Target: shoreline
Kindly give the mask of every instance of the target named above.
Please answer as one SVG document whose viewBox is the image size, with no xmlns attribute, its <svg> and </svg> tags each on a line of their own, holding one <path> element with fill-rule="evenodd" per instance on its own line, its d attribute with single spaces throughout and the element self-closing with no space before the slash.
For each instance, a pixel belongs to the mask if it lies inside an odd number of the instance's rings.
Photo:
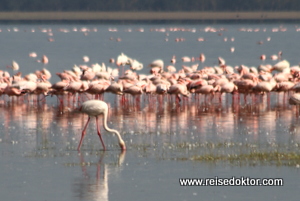
<svg viewBox="0 0 300 201">
<path fill-rule="evenodd" d="M 146 20 L 154 21 L 169 20 L 167 21 L 190 20 L 202 21 L 205 20 L 216 20 L 220 21 L 231 20 L 259 20 L 263 21 L 278 20 L 300 20 L 300 12 L 265 12 L 260 12 L 0 12 L 0 21 L 74 21 L 78 20 L 83 21 L 89 20 L 90 21 L 132 21 L 148 21 Z"/>
</svg>

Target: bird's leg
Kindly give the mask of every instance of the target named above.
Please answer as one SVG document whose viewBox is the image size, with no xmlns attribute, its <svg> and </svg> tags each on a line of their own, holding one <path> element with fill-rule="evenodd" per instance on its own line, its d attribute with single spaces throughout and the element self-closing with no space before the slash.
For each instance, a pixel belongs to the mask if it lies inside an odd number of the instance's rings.
<svg viewBox="0 0 300 201">
<path fill-rule="evenodd" d="M 106 150 L 106 148 L 103 141 L 102 136 L 100 132 L 100 130 L 98 122 L 98 116 L 96 116 L 96 121 L 97 129 L 97 133 L 99 137 L 102 144 L 104 150 Z"/>
<path fill-rule="evenodd" d="M 85 126 L 84 125 L 84 129 L 83 129 L 81 137 L 77 150 L 80 151 L 80 149 L 84 136 L 85 136 L 87 127 L 90 120 L 90 116 L 89 116 Z"/>
<path fill-rule="evenodd" d="M 179 104 L 181 101 L 180 95 L 178 93 L 176 96 L 176 104 Z"/>
<path fill-rule="evenodd" d="M 248 103 L 247 102 L 247 95 L 248 94 L 244 93 L 244 104 Z"/>
</svg>

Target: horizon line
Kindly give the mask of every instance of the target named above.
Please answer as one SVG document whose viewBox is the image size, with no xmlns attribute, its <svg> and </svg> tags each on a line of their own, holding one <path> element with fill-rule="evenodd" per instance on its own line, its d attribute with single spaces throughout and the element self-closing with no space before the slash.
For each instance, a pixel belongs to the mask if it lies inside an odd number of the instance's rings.
<svg viewBox="0 0 300 201">
<path fill-rule="evenodd" d="M 0 20 L 6 20 L 10 21 L 21 20 L 139 20 L 137 21 L 144 20 L 300 20 L 300 12 L 295 11 L 291 12 L 279 11 L 264 11 L 242 12 L 217 12 L 213 11 L 197 12 L 185 12 L 181 11 L 167 12 L 159 12 L 137 11 L 123 12 L 125 11 L 114 11 L 110 12 L 100 11 L 91 11 L 93 12 L 85 11 L 43 11 L 29 12 L 14 11 L 10 12 L 0 12 Z"/>
</svg>

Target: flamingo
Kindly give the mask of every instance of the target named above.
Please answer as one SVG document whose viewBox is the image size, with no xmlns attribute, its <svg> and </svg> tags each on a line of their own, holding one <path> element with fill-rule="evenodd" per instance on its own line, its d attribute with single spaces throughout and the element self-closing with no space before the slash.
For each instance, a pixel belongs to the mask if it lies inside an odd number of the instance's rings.
<svg viewBox="0 0 300 201">
<path fill-rule="evenodd" d="M 37 56 L 36 52 L 30 52 L 29 55 L 29 57 L 36 58 L 34 57 L 38 57 Z"/>
<path fill-rule="evenodd" d="M 123 53 L 122 53 L 117 57 L 116 64 L 118 67 L 122 66 L 122 74 L 124 74 L 125 65 L 129 64 L 128 63 L 129 58 L 130 59 L 128 56 Z"/>
<path fill-rule="evenodd" d="M 260 72 L 264 71 L 262 72 L 271 72 L 273 67 L 271 65 L 267 64 L 268 65 L 259 65 L 258 67 L 258 71 Z"/>
<path fill-rule="evenodd" d="M 266 60 L 266 56 L 267 55 L 263 54 L 260 56 L 260 60 L 265 61 Z"/>
<path fill-rule="evenodd" d="M 238 90 L 237 86 L 232 82 L 230 81 L 231 82 L 223 83 L 221 86 L 220 92 L 222 93 L 226 92 L 224 93 L 233 93 L 233 92 Z"/>
<path fill-rule="evenodd" d="M 111 63 L 115 63 L 115 59 L 114 58 L 110 58 L 109 61 Z"/>
<path fill-rule="evenodd" d="M 137 71 L 135 70 L 141 70 L 143 68 L 143 64 L 138 61 L 134 59 L 132 60 L 131 58 L 129 61 L 130 69 Z"/>
<path fill-rule="evenodd" d="M 122 81 L 117 81 L 119 82 L 113 82 L 106 88 L 106 92 L 109 92 L 120 95 L 123 95 L 123 88 Z"/>
<path fill-rule="evenodd" d="M 169 73 L 175 73 L 176 72 L 176 68 L 172 65 L 170 65 L 166 67 Z"/>
<path fill-rule="evenodd" d="M 10 79 L 4 79 L 4 80 L 7 84 L 5 88 L 4 89 L 4 93 L 8 95 L 9 96 L 18 96 L 22 95 L 22 90 L 19 89 L 12 86 L 9 80 Z"/>
<path fill-rule="evenodd" d="M 180 94 L 186 97 L 189 97 L 190 93 L 187 88 L 187 86 L 185 82 L 185 81 L 182 80 L 178 80 L 178 83 L 170 86 L 167 91 L 167 93 L 172 94 L 174 94 L 176 97 L 176 101 L 177 103 L 181 102 Z"/>
<path fill-rule="evenodd" d="M 97 97 L 102 94 L 103 94 L 110 84 L 110 81 L 104 80 L 96 80 L 92 82 L 89 85 L 88 89 L 86 91 L 87 93 L 96 95 Z"/>
<path fill-rule="evenodd" d="M 95 77 L 95 73 L 91 68 L 83 66 L 81 66 L 81 68 L 83 71 L 82 75 L 81 76 L 81 80 L 91 80 Z"/>
<path fill-rule="evenodd" d="M 123 53 L 122 53 L 117 57 L 116 64 L 118 66 L 122 66 L 120 65 L 125 66 L 127 63 L 128 65 L 128 60 L 129 58 Z"/>
<path fill-rule="evenodd" d="M 206 59 L 204 54 L 202 52 L 199 57 L 199 59 L 202 63 L 205 62 L 205 58 Z"/>
<path fill-rule="evenodd" d="M 88 56 L 83 56 L 82 60 L 83 58 L 83 62 L 87 63 L 87 62 L 91 61 L 90 60 Z"/>
<path fill-rule="evenodd" d="M 45 55 L 43 55 L 41 61 L 43 64 L 48 64 L 49 62 L 49 60 L 47 56 Z"/>
<path fill-rule="evenodd" d="M 161 71 L 162 71 L 164 67 L 164 63 L 163 60 L 159 59 L 153 61 L 147 66 L 149 67 L 153 69 L 153 68 L 157 68 Z"/>
<path fill-rule="evenodd" d="M 78 78 L 69 82 L 69 86 L 68 84 L 64 89 L 66 91 L 71 92 L 69 93 L 74 94 L 80 92 L 86 91 L 87 89 L 85 91 L 84 85 L 84 81 L 83 81 Z"/>
<path fill-rule="evenodd" d="M 68 88 L 68 86 L 70 82 L 71 81 L 67 79 L 63 79 L 63 80 L 57 82 L 53 84 L 52 85 L 50 89 L 51 94 L 60 95 L 61 95 L 65 94 L 65 90 L 64 90 L 67 86 Z M 61 102 L 63 101 L 59 99 Z"/>
<path fill-rule="evenodd" d="M 299 92 L 300 92 L 300 83 L 298 82 L 299 83 L 295 84 L 291 90 L 295 91 L 296 93 Z"/>
<path fill-rule="evenodd" d="M 218 85 L 214 87 L 215 86 L 209 85 L 203 85 L 203 86 L 195 90 L 195 93 L 199 93 L 205 95 L 211 94 L 211 99 L 209 100 L 212 100 L 214 96 L 215 92 L 220 90 L 220 86 Z"/>
<path fill-rule="evenodd" d="M 47 94 L 50 89 L 52 85 L 45 77 L 43 74 L 41 77 L 41 79 L 38 83 L 37 81 L 37 87 L 35 91 L 35 92 L 37 95 L 42 94 L 47 95 Z"/>
<path fill-rule="evenodd" d="M 278 56 L 276 55 L 271 55 L 270 58 L 272 60 L 277 60 L 278 58 Z"/>
<path fill-rule="evenodd" d="M 28 80 L 24 80 L 19 82 L 15 84 L 14 84 L 16 88 L 18 88 L 24 92 L 29 93 L 33 93 L 37 88 L 37 83 L 34 81 Z"/>
<path fill-rule="evenodd" d="M 7 68 L 10 68 L 14 70 L 12 71 L 18 71 L 19 69 L 19 65 L 16 61 L 12 61 L 12 65 L 11 66 L 7 66 Z"/>
<path fill-rule="evenodd" d="M 141 95 L 143 92 L 144 84 L 140 82 L 137 82 L 137 83 L 128 87 L 125 87 L 123 91 L 125 92 L 123 93 L 128 93 L 132 95 L 132 96 Z"/>
<path fill-rule="evenodd" d="M 218 57 L 218 60 L 219 66 L 225 66 L 226 65 L 226 61 L 221 57 Z"/>
<path fill-rule="evenodd" d="M 177 63 L 176 62 L 176 57 L 177 56 L 173 55 L 170 62 L 173 64 Z"/>
<path fill-rule="evenodd" d="M 41 69 L 43 70 L 37 71 L 35 73 L 38 78 L 41 78 L 43 75 L 43 79 L 48 80 L 50 80 L 51 76 L 51 75 L 50 71 L 45 68 Z"/>
<path fill-rule="evenodd" d="M 290 64 L 287 60 L 283 60 L 279 62 L 274 65 L 271 70 L 275 70 L 281 72 L 288 72 L 289 74 L 290 68 Z"/>
<path fill-rule="evenodd" d="M 83 103 L 80 109 L 80 111 L 88 115 L 88 119 L 84 127 L 79 144 L 77 150 L 80 151 L 80 150 L 84 136 L 85 136 L 87 127 L 89 123 L 91 117 L 95 117 L 96 118 L 97 132 L 98 135 L 102 144 L 104 150 L 106 150 L 106 148 L 101 135 L 98 123 L 98 119 L 99 115 L 103 115 L 103 125 L 105 130 L 109 132 L 114 133 L 117 135 L 119 141 L 119 145 L 122 151 L 125 151 L 126 149 L 125 143 L 122 138 L 120 134 L 117 130 L 111 129 L 107 126 L 108 106 L 104 101 L 98 100 L 88 100 Z"/>
<path fill-rule="evenodd" d="M 253 90 L 259 92 L 264 93 L 268 93 L 270 92 L 276 87 L 277 83 L 275 79 L 273 78 L 269 81 L 262 81 L 257 83 L 253 88 Z"/>
<path fill-rule="evenodd" d="M 166 94 L 169 88 L 169 86 L 167 84 L 163 83 L 159 84 L 158 84 L 155 89 L 155 92 L 158 94 Z"/>
<path fill-rule="evenodd" d="M 280 92 L 284 92 L 284 100 L 287 93 L 288 92 L 293 89 L 293 88 L 295 85 L 295 83 L 290 81 L 282 81 L 284 82 L 277 83 L 276 87 L 276 91 Z"/>
<path fill-rule="evenodd" d="M 187 56 L 184 56 L 180 59 L 182 59 L 182 62 L 191 62 L 193 60 L 191 58 Z"/>
<path fill-rule="evenodd" d="M 294 93 L 289 99 L 289 104 L 294 105 L 300 105 L 300 93 Z"/>
</svg>

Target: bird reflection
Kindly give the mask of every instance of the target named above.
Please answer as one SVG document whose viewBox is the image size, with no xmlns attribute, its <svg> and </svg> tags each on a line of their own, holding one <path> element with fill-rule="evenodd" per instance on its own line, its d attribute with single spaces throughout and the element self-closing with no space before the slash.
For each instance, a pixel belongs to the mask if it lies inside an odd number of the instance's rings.
<svg viewBox="0 0 300 201">
<path fill-rule="evenodd" d="M 80 200 L 85 200 L 102 201 L 109 200 L 109 186 L 108 184 L 110 177 L 115 177 L 119 174 L 125 159 L 125 152 L 119 153 L 117 157 L 117 162 L 112 163 L 111 161 L 107 162 L 106 163 L 105 158 L 108 153 L 106 152 L 101 152 L 98 161 L 95 165 L 91 162 L 86 161 L 84 157 L 85 153 L 79 152 L 79 159 L 81 167 L 82 175 L 80 178 L 77 178 L 73 185 L 73 191 L 76 197 Z M 111 155 L 107 160 L 111 160 Z"/>
<path fill-rule="evenodd" d="M 139 107 L 132 105 L 128 105 L 128 107 L 120 107 L 120 97 L 113 101 L 106 99 L 110 109 L 108 114 L 109 120 L 108 125 L 111 125 L 118 130 L 130 148 L 137 147 L 140 145 L 160 145 L 164 143 L 180 143 L 184 142 L 195 143 L 199 142 L 234 141 L 238 140 L 243 141 L 277 143 L 285 142 L 293 133 L 295 141 L 300 142 L 298 131 L 294 131 L 294 128 L 298 128 L 299 114 L 299 106 L 288 105 L 277 99 L 278 97 L 271 93 L 270 96 L 271 102 L 268 101 L 266 96 L 258 97 L 252 102 L 237 104 L 231 100 L 233 95 L 229 94 L 223 95 L 221 103 L 217 96 L 210 101 L 205 101 L 205 96 L 192 97 L 186 102 L 183 100 L 181 105 L 175 104 L 166 98 L 162 105 L 155 106 L 156 98 L 150 102 L 143 100 Z M 79 138 L 78 133 L 83 127 L 87 117 L 78 112 L 74 112 L 75 106 L 70 106 L 70 110 L 62 111 L 59 106 L 52 106 L 48 104 L 42 104 L 38 106 L 9 102 L 0 103 L 0 108 L 2 112 L 0 119 L 3 131 L 0 137 L 2 141 L 11 143 L 18 142 L 25 142 L 24 148 L 32 150 L 47 150 L 53 152 L 60 149 L 75 149 L 74 146 L 77 146 Z M 108 144 L 115 144 L 113 137 L 104 132 L 104 135 Z M 92 143 L 97 136 L 88 134 L 87 137 Z M 289 131 L 283 129 L 288 127 L 293 128 Z M 86 132 L 95 132 L 91 129 Z M 96 144 L 96 149 L 98 149 L 98 144 Z"/>
</svg>

